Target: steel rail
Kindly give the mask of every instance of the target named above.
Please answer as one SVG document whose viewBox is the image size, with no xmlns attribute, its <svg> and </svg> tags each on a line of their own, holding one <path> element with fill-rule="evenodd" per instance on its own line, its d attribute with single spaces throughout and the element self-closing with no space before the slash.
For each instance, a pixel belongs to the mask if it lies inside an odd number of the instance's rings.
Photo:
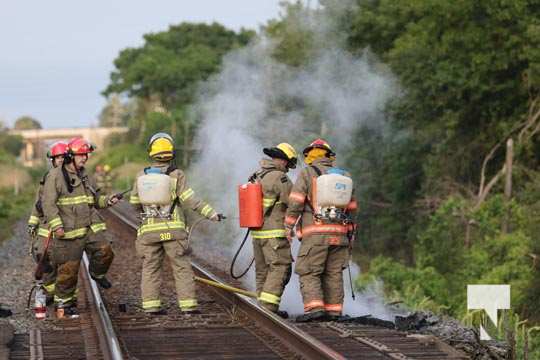
<svg viewBox="0 0 540 360">
<path fill-rule="evenodd" d="M 261 308 L 252 300 L 245 296 L 234 293 L 218 288 L 210 287 L 219 297 L 232 306 L 243 312 L 247 317 L 253 320 L 278 339 L 294 352 L 307 359 L 329 359 L 340 360 L 345 359 L 345 357 L 305 332 L 293 326 L 271 312 Z M 225 284 L 221 279 L 205 269 L 199 264 L 192 260 L 192 267 L 200 276 L 219 283 Z M 115 208 L 109 208 L 108 210 L 126 224 L 135 230 L 138 228 L 138 225 Z"/>
<path fill-rule="evenodd" d="M 95 306 L 95 311 L 92 311 L 92 317 L 97 318 L 97 333 L 101 349 L 106 360 L 123 360 L 121 348 L 110 318 L 96 283 L 91 277 L 89 271 L 89 260 L 85 251 L 83 254 L 83 268 L 82 279 L 90 290 Z"/>
</svg>

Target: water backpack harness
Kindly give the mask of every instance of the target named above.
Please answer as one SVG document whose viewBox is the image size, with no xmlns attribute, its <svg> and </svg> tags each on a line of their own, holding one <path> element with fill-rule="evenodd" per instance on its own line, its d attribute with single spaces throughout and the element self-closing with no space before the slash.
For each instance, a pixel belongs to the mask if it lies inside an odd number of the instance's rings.
<svg viewBox="0 0 540 360">
<path fill-rule="evenodd" d="M 330 168 L 325 175 L 317 166 L 310 165 L 317 175 L 317 177 L 312 178 L 312 190 L 311 199 L 307 203 L 311 210 L 316 221 L 321 222 L 323 221 L 335 224 L 341 224 L 347 227 L 347 235 L 351 248 L 355 235 L 355 228 L 353 220 L 346 210 L 352 199 L 352 190 L 353 182 L 346 174 L 344 170 L 337 168 Z M 355 301 L 355 295 L 350 267 L 350 258 L 349 260 L 348 272 L 351 291 L 351 297 Z M 349 225 L 353 225 L 350 230 Z"/>
<path fill-rule="evenodd" d="M 264 171 L 259 174 L 255 173 L 250 176 L 248 183 L 240 185 L 238 188 L 239 210 L 239 217 L 240 227 L 247 228 L 247 230 L 243 239 L 232 260 L 230 268 L 230 274 L 234 279 L 238 279 L 244 276 L 250 269 L 254 262 L 254 256 L 251 260 L 247 268 L 238 275 L 234 274 L 234 267 L 241 250 L 248 238 L 251 230 L 251 228 L 258 228 L 264 225 L 264 216 L 272 211 L 274 204 L 264 210 L 264 204 L 262 186 L 260 182 L 266 175 L 277 170 L 272 169 Z"/>
</svg>

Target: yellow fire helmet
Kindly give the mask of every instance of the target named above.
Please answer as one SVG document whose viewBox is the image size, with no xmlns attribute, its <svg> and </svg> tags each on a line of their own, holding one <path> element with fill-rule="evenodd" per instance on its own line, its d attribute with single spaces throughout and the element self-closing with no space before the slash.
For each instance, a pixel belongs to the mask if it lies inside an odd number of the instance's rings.
<svg viewBox="0 0 540 360">
<path fill-rule="evenodd" d="M 103 169 L 105 172 L 109 172 L 111 170 L 111 166 L 107 164 L 106 163 L 103 167 Z"/>
<path fill-rule="evenodd" d="M 153 135 L 150 140 L 148 144 L 148 152 L 150 157 L 155 160 L 160 161 L 168 161 L 174 158 L 174 140 L 170 135 L 166 133 L 161 132 Z"/>
<path fill-rule="evenodd" d="M 276 147 L 270 148 L 264 148 L 263 151 L 265 154 L 273 158 L 280 158 L 288 161 L 287 167 L 292 168 L 296 167 L 298 155 L 294 148 L 290 144 L 286 143 L 279 143 Z"/>
</svg>

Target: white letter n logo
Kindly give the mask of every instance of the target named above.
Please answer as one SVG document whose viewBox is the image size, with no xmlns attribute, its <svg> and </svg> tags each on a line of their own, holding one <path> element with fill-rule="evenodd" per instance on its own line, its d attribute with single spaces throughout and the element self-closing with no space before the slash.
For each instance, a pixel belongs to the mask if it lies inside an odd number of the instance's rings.
<svg viewBox="0 0 540 360">
<path fill-rule="evenodd" d="M 485 310 L 489 318 L 497 327 L 498 323 L 498 318 L 497 313 L 498 309 L 510 309 L 510 285 L 467 285 L 467 308 L 470 310 L 477 309 L 481 309 Z M 491 338 L 481 324 L 480 327 L 480 340 L 491 340 Z"/>
</svg>

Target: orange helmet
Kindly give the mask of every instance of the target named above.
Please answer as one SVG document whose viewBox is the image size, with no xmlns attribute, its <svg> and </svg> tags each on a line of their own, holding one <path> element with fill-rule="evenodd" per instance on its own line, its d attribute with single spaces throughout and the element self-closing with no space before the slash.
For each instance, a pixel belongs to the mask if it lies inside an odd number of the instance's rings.
<svg viewBox="0 0 540 360">
<path fill-rule="evenodd" d="M 330 145 L 324 140 L 320 138 L 315 140 L 303 150 L 304 157 L 305 155 L 306 157 L 310 150 L 314 148 L 318 148 L 323 149 L 327 151 L 327 157 L 331 157 L 336 155 L 335 154 Z"/>
<path fill-rule="evenodd" d="M 68 144 L 62 141 L 59 141 L 52 144 L 48 152 L 47 153 L 47 157 L 50 159 L 55 158 L 53 157 L 61 156 L 65 155 L 68 149 Z"/>
<path fill-rule="evenodd" d="M 70 153 L 74 155 L 83 155 L 88 154 L 94 151 L 95 147 L 91 143 L 84 139 L 79 137 L 80 138 L 73 138 L 68 144 L 68 148 Z"/>
</svg>

